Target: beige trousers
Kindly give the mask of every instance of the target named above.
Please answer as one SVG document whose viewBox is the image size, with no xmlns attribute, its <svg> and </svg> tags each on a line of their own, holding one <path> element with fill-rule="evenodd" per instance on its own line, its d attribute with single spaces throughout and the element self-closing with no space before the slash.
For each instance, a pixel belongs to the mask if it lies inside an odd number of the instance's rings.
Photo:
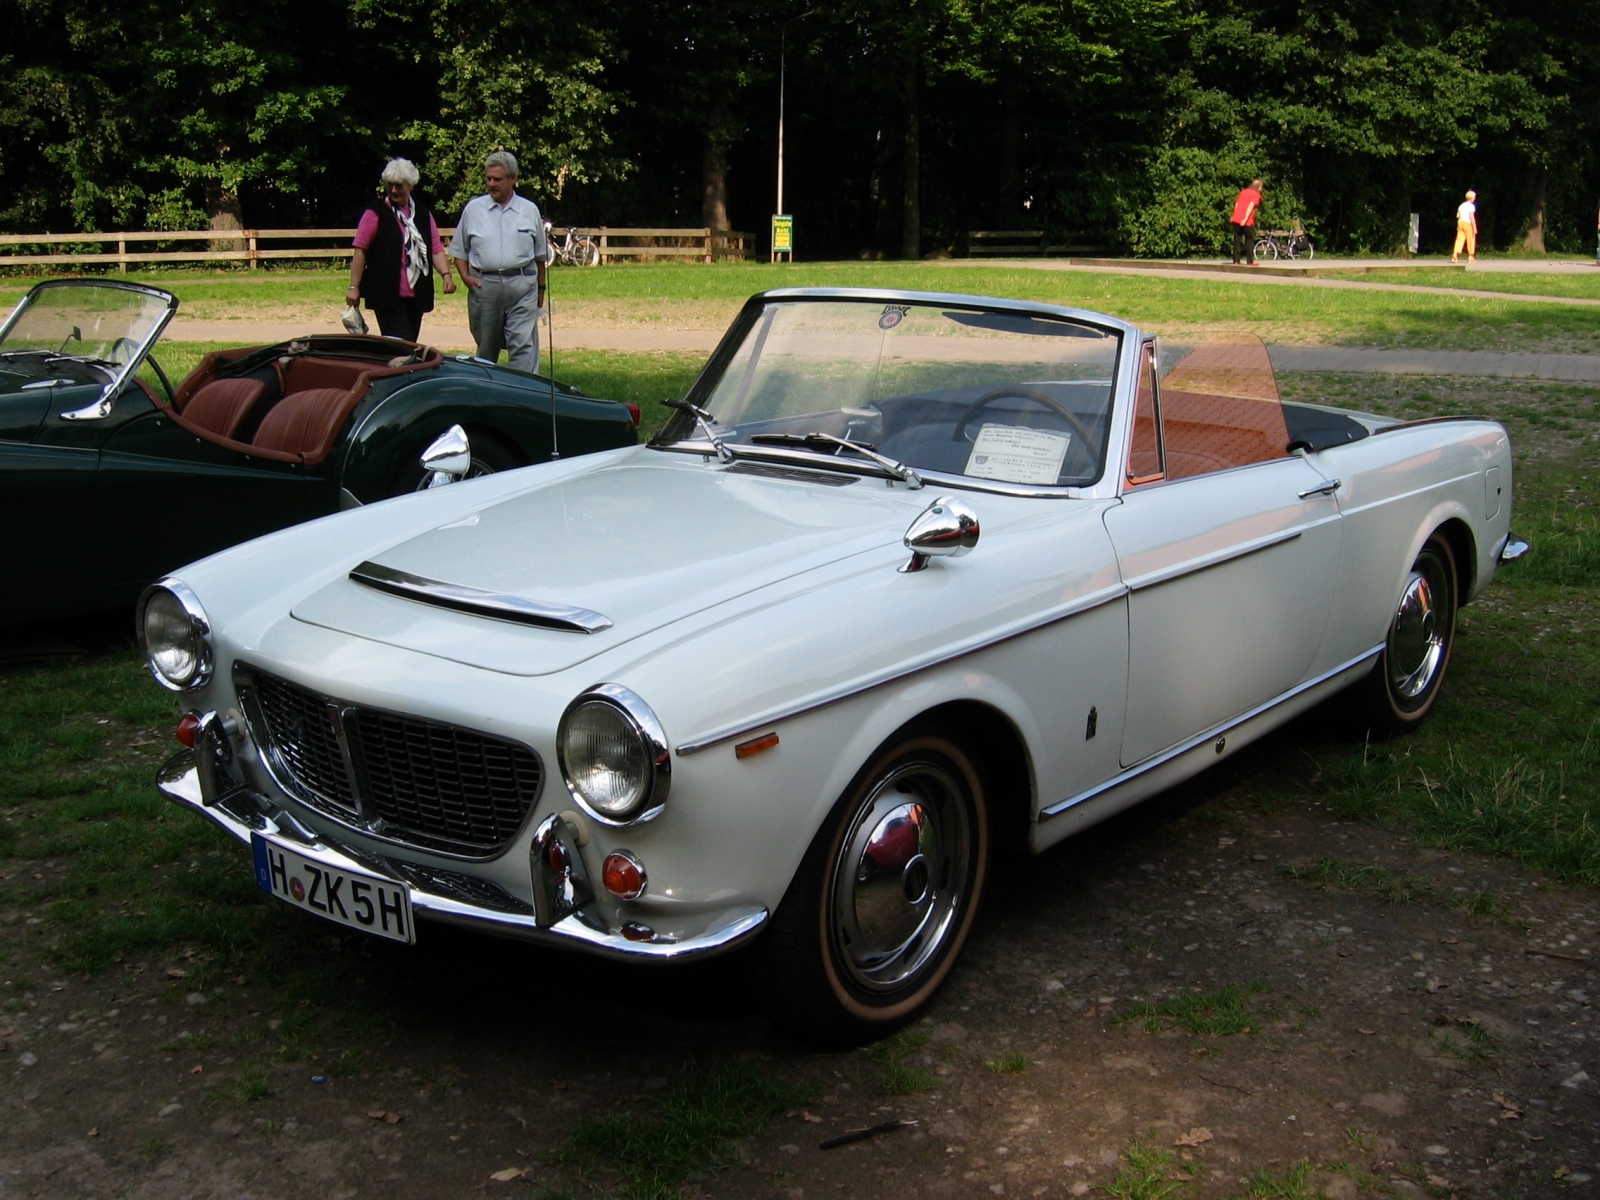
<svg viewBox="0 0 1600 1200">
<path fill-rule="evenodd" d="M 1476 234 L 1471 221 L 1457 220 L 1457 232 L 1452 257 L 1453 262 L 1458 258 L 1464 245 L 1466 249 L 1470 260 L 1475 259 L 1475 250 Z"/>
</svg>

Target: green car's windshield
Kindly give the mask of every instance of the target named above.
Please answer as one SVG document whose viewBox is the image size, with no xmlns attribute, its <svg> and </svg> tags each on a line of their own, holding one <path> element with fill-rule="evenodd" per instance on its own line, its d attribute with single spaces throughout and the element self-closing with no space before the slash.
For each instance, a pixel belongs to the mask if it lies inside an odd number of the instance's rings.
<svg viewBox="0 0 1600 1200">
<path fill-rule="evenodd" d="M 45 285 L 31 291 L 0 335 L 0 354 L 43 351 L 121 367 L 132 361 L 159 327 L 171 303 L 159 293 L 88 282 Z"/>
<path fill-rule="evenodd" d="M 1044 314 L 994 310 L 933 299 L 829 298 L 770 299 L 746 325 L 743 338 L 731 354 L 719 355 L 688 397 L 709 413 L 715 433 L 739 457 L 800 453 L 865 469 L 865 456 L 811 435 L 823 434 L 863 444 L 914 470 L 1033 486 L 1089 483 L 1101 475 L 1121 335 L 1110 329 Z M 682 413 L 667 425 L 657 445 L 697 445 L 704 440 L 691 414 Z"/>
</svg>

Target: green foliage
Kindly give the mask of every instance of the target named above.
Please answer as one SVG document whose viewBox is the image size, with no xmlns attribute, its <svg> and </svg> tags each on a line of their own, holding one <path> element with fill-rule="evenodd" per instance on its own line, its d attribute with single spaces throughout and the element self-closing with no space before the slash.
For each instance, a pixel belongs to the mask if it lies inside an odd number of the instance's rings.
<svg viewBox="0 0 1600 1200">
<path fill-rule="evenodd" d="M 1262 984 L 1253 984 L 1245 988 L 1230 984 L 1214 990 L 1195 989 L 1177 994 L 1159 1002 L 1142 1005 L 1118 1014 L 1116 1022 L 1140 1021 L 1147 1032 L 1157 1033 L 1176 1027 L 1198 1036 L 1221 1037 L 1252 1032 L 1260 1028 L 1262 1021 L 1271 1015 L 1271 1008 L 1251 1003 L 1251 998 L 1265 989 Z"/>
<path fill-rule="evenodd" d="M 599 1160 L 617 1172 L 619 1192 L 632 1200 L 668 1200 L 681 1194 L 682 1183 L 698 1173 L 720 1169 L 737 1160 L 735 1143 L 756 1133 L 770 1119 L 805 1099 L 801 1091 L 759 1066 L 739 1064 L 690 1072 L 675 1083 L 651 1116 L 616 1113 L 581 1118 L 573 1138 L 578 1152 Z"/>
<path fill-rule="evenodd" d="M 1302 1160 L 1292 1164 L 1280 1173 L 1261 1168 L 1250 1176 L 1243 1192 L 1232 1194 L 1228 1200 L 1322 1200 L 1324 1193 L 1311 1185 L 1311 1178 L 1316 1169 L 1310 1161 Z"/>
<path fill-rule="evenodd" d="M 1113 1179 L 1108 1183 L 1097 1187 L 1096 1191 L 1113 1200 L 1170 1200 L 1186 1191 L 1190 1185 L 1188 1165 L 1178 1166 L 1173 1152 L 1135 1140 L 1122 1155 L 1122 1163 Z"/>
<path fill-rule="evenodd" d="M 870 1052 L 871 1059 L 886 1069 L 881 1086 L 885 1095 L 906 1095 L 932 1089 L 935 1085 L 933 1076 L 926 1070 L 913 1064 L 908 1060 L 928 1043 L 929 1036 L 926 1030 L 916 1029 L 901 1032 L 872 1046 Z"/>
<path fill-rule="evenodd" d="M 1013 1052 L 986 1061 L 985 1066 L 994 1074 L 1018 1074 L 1025 1073 L 1028 1068 L 1028 1060 L 1024 1054 Z"/>
</svg>

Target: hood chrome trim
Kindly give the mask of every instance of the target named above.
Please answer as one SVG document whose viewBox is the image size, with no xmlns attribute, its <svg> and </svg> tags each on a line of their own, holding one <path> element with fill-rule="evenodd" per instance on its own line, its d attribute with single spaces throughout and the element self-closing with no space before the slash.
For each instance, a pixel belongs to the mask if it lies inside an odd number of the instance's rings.
<svg viewBox="0 0 1600 1200">
<path fill-rule="evenodd" d="M 366 560 L 349 572 L 349 579 L 373 589 L 435 606 L 485 617 L 538 627 L 590 634 L 601 632 L 614 626 L 612 620 L 597 612 L 579 607 L 556 604 L 427 579 Z"/>
</svg>

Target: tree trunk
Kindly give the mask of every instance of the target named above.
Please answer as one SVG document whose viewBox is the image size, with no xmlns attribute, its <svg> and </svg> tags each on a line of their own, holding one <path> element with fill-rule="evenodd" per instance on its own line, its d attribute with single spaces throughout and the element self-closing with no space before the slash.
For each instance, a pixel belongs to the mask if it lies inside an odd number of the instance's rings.
<svg viewBox="0 0 1600 1200">
<path fill-rule="evenodd" d="M 241 205 L 236 191 L 224 188 L 219 180 L 212 179 L 205 182 L 205 196 L 210 230 L 239 230 L 243 228 Z M 232 238 L 223 238 L 209 241 L 211 251 L 227 251 L 242 250 L 246 248 L 243 240 Z"/>
<path fill-rule="evenodd" d="M 727 146 L 709 137 L 704 145 L 702 175 L 702 219 L 705 226 L 715 232 L 731 229 L 727 212 Z"/>
<path fill-rule="evenodd" d="M 1002 100 L 999 180 L 1000 186 L 996 228 L 1011 230 L 1021 229 L 1019 149 L 1019 86 L 1013 69 L 1002 79 Z"/>
<path fill-rule="evenodd" d="M 909 54 L 905 65 L 903 83 L 905 118 L 901 258 L 915 260 L 920 259 L 920 53 L 914 50 Z"/>
<path fill-rule="evenodd" d="M 1523 191 L 1523 214 L 1528 225 L 1520 247 L 1528 252 L 1546 253 L 1545 230 L 1545 214 L 1549 173 L 1548 168 L 1529 165 Z"/>
</svg>

